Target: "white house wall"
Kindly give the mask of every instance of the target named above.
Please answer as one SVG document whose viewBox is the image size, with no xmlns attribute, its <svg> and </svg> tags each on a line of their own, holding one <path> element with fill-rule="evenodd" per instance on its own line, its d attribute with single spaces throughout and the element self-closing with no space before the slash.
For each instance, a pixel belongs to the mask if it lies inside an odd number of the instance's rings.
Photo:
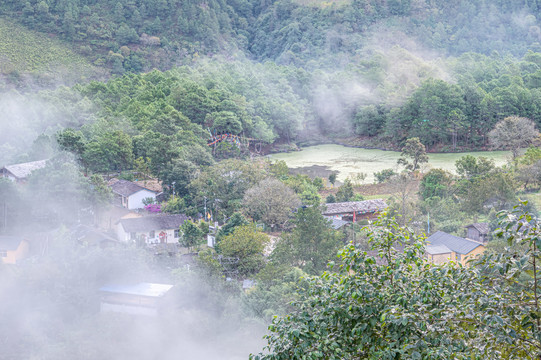
<svg viewBox="0 0 541 360">
<path fill-rule="evenodd" d="M 168 230 L 156 230 L 155 232 L 155 236 L 153 239 L 149 239 L 148 236 L 148 232 L 144 233 L 137 233 L 137 235 L 140 235 L 145 234 L 147 238 L 147 243 L 160 243 L 159 234 L 163 231 L 166 233 L 166 243 L 170 244 L 177 243 L 178 243 L 179 239 L 174 237 L 174 229 L 170 229 Z"/>
<path fill-rule="evenodd" d="M 174 244 L 178 243 L 179 239 L 174 237 L 174 229 L 169 229 L 169 230 L 154 230 L 155 237 L 150 240 L 149 235 L 150 231 L 142 232 L 136 232 L 136 236 L 138 239 L 144 237 L 145 241 L 149 244 L 154 243 L 160 243 L 159 234 L 163 231 L 165 231 L 166 235 L 166 242 L 169 244 Z M 121 223 L 116 226 L 116 232 L 118 240 L 122 242 L 129 242 L 131 241 L 130 237 L 130 233 L 125 231 Z"/>
<path fill-rule="evenodd" d="M 156 199 L 156 195 L 154 192 L 144 189 L 135 193 L 128 197 L 128 209 L 132 210 L 133 209 L 137 209 L 144 208 L 144 205 L 142 200 L 146 198 L 151 198 Z"/>
</svg>

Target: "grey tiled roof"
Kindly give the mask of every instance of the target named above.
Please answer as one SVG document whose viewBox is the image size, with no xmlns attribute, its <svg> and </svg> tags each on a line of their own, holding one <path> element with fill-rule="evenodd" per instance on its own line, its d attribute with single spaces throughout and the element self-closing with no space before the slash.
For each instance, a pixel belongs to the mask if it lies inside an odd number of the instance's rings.
<svg viewBox="0 0 541 360">
<path fill-rule="evenodd" d="M 185 215 L 181 214 L 174 214 L 172 215 L 158 215 L 135 218 L 123 219 L 119 220 L 119 222 L 123 227 L 126 232 L 147 232 L 155 230 L 166 230 L 177 229 L 189 218 Z"/>
<path fill-rule="evenodd" d="M 111 186 L 112 192 L 127 197 L 138 192 L 142 190 L 146 190 L 155 193 L 155 191 L 150 190 L 136 184 L 130 181 L 126 180 L 119 180 L 114 183 Z"/>
<path fill-rule="evenodd" d="M 384 200 L 380 199 L 372 199 L 374 200 L 369 200 L 349 202 L 333 203 L 326 204 L 326 209 L 323 213 L 323 215 L 332 215 L 350 213 L 356 212 L 365 213 L 372 213 L 381 211 L 388 207 Z"/>
<path fill-rule="evenodd" d="M 33 171 L 45 167 L 48 160 L 41 160 L 37 161 L 10 165 L 5 166 L 4 168 L 15 176 L 19 179 L 24 179 L 30 175 Z"/>
<path fill-rule="evenodd" d="M 469 225 L 465 227 L 467 228 L 469 227 L 473 227 L 479 231 L 480 233 L 485 235 L 489 233 L 489 227 L 488 223 L 474 223 Z"/>
<path fill-rule="evenodd" d="M 333 217 L 326 217 L 330 222 L 331 220 L 331 227 L 336 230 L 339 229 L 345 225 L 349 223 L 349 222 L 344 220 L 332 218 Z"/>
<path fill-rule="evenodd" d="M 463 238 L 448 234 L 442 231 L 438 231 L 427 238 L 427 243 L 431 245 L 443 245 L 447 247 L 451 250 L 459 254 L 463 254 L 464 255 L 469 253 L 479 246 L 483 246 L 481 243 Z"/>
<path fill-rule="evenodd" d="M 85 241 L 91 245 L 95 245 L 105 241 L 118 243 L 117 239 L 95 228 L 86 225 L 80 224 L 73 231 L 73 236 L 79 241 Z"/>
</svg>

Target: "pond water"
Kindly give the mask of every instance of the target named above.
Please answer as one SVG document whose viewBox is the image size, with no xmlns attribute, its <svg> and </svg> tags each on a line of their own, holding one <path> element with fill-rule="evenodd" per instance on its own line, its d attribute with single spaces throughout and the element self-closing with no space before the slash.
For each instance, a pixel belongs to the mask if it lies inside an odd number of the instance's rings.
<svg viewBox="0 0 541 360">
<path fill-rule="evenodd" d="M 347 147 L 340 145 L 331 144 L 306 147 L 300 151 L 285 153 L 279 153 L 268 155 L 273 160 L 284 160 L 293 173 L 303 173 L 313 176 L 320 176 L 326 178 L 333 171 L 338 171 L 338 179 L 342 181 L 349 177 L 353 177 L 357 174 L 362 173 L 367 174 L 364 183 L 372 183 L 374 179 L 373 173 L 390 168 L 399 171 L 403 168 L 397 166 L 397 162 L 401 152 Z M 505 164 L 510 158 L 510 151 L 484 151 L 480 152 L 454 153 L 429 153 L 429 163 L 423 166 L 423 173 L 431 168 L 441 168 L 454 173 L 456 160 L 465 155 L 482 156 L 493 159 L 498 166 Z"/>
</svg>

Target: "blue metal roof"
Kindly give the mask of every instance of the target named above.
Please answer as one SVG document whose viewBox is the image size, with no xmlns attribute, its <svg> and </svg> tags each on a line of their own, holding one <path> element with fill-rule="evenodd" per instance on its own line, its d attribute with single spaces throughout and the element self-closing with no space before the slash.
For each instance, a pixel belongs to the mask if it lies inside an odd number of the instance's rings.
<svg viewBox="0 0 541 360">
<path fill-rule="evenodd" d="M 446 233 L 442 231 L 438 231 L 427 238 L 427 242 L 431 245 L 443 245 L 447 247 L 451 250 L 459 254 L 463 254 L 464 255 L 469 253 L 479 246 L 482 246 L 482 244 L 478 242 L 459 237 Z"/>
<path fill-rule="evenodd" d="M 160 297 L 164 295 L 174 286 L 169 284 L 145 283 L 137 283 L 139 284 L 119 285 L 107 285 L 100 288 L 99 290 L 103 292 L 116 293 L 134 295 L 152 297 Z"/>
</svg>

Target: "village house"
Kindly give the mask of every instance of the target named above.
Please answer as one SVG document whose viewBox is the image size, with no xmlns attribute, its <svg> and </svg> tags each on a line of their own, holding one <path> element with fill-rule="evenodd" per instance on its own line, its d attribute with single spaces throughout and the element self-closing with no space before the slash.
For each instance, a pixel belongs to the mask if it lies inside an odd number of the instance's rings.
<svg viewBox="0 0 541 360">
<path fill-rule="evenodd" d="M 465 227 L 466 229 L 466 238 L 486 244 L 488 241 L 488 236 L 490 231 L 488 223 L 475 223 Z"/>
<path fill-rule="evenodd" d="M 117 180 L 109 184 L 114 195 L 114 204 L 131 210 L 144 208 L 143 199 L 150 198 L 156 201 L 157 191 L 150 190 L 133 182 L 125 180 Z"/>
<path fill-rule="evenodd" d="M 372 200 L 356 201 L 352 202 L 330 203 L 325 205 L 325 210 L 323 211 L 323 215 L 330 218 L 355 222 L 363 219 L 372 220 L 378 217 L 381 212 L 387 208 L 387 205 L 383 199 L 374 199 Z"/>
<path fill-rule="evenodd" d="M 0 169 L 0 176 L 8 179 L 17 183 L 24 183 L 27 179 L 30 174 L 35 170 L 40 169 L 46 166 L 47 160 L 40 160 L 36 161 L 16 164 L 11 165 L 7 165 Z"/>
<path fill-rule="evenodd" d="M 117 312 L 138 315 L 146 315 L 153 316 L 157 315 L 164 304 L 167 295 L 173 286 L 169 284 L 145 283 L 139 283 L 135 284 L 107 285 L 100 288 L 99 291 L 101 296 L 100 309 L 101 313 L 110 312 Z"/>
<path fill-rule="evenodd" d="M 117 236 L 119 241 L 124 242 L 134 241 L 149 244 L 156 244 L 163 243 L 168 244 L 178 243 L 180 236 L 180 226 L 189 218 L 185 215 L 181 214 L 172 214 L 168 215 L 156 215 L 134 218 L 122 219 L 118 221 L 116 229 Z"/>
<path fill-rule="evenodd" d="M 0 259 L 3 264 L 15 264 L 29 255 L 29 244 L 26 240 L 19 236 L 0 236 Z"/>
<path fill-rule="evenodd" d="M 483 253 L 485 249 L 485 245 L 479 242 L 448 234 L 442 231 L 438 231 L 426 239 L 427 243 L 425 250 L 428 260 L 436 264 L 441 264 L 450 261 L 454 261 L 466 265 L 467 261 Z"/>
<path fill-rule="evenodd" d="M 338 230 L 349 224 L 350 224 L 350 222 L 337 218 L 326 216 L 325 217 L 326 219 L 330 221 L 330 225 L 334 230 Z"/>
<path fill-rule="evenodd" d="M 93 227 L 82 224 L 78 224 L 72 231 L 73 238 L 79 243 L 84 246 L 104 248 L 116 246 L 119 243 L 117 239 Z"/>
</svg>

